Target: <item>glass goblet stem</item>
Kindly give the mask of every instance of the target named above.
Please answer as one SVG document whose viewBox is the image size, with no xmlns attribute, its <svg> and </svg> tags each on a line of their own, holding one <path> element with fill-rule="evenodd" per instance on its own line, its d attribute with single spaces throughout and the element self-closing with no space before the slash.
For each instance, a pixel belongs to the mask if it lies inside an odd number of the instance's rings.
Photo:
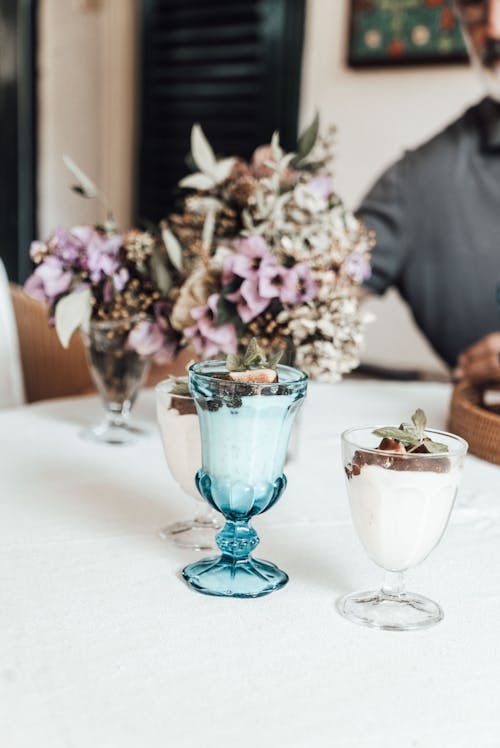
<svg viewBox="0 0 500 748">
<path fill-rule="evenodd" d="M 392 597 L 400 597 L 405 591 L 404 576 L 403 572 L 397 571 L 387 571 L 386 569 L 384 580 L 382 586 L 382 590 L 383 594 Z"/>
<path fill-rule="evenodd" d="M 227 520 L 225 526 L 216 534 L 216 541 L 218 546 L 222 553 L 224 560 L 234 562 L 246 560 L 260 541 L 256 531 L 249 525 L 247 520 L 235 521 Z"/>
</svg>

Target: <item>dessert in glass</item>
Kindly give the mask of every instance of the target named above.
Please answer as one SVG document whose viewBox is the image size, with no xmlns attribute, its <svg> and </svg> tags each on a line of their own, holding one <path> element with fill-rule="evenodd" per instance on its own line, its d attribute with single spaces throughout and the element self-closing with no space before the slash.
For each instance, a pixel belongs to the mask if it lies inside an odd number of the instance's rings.
<svg viewBox="0 0 500 748">
<path fill-rule="evenodd" d="M 386 571 L 381 589 L 348 594 L 337 602 L 337 608 L 342 615 L 355 623 L 388 630 L 407 630 L 425 628 L 443 619 L 443 611 L 437 603 L 421 595 L 406 591 L 403 576 L 405 571 L 421 563 L 438 544 L 446 528 L 458 489 L 468 443 L 453 434 L 425 428 L 426 421 L 424 412 L 418 409 L 412 418 L 412 424 L 383 428 L 370 427 L 350 429 L 342 434 L 342 453 L 352 518 L 357 533 L 368 555 L 373 562 Z"/>
<path fill-rule="evenodd" d="M 209 504 L 225 516 L 226 524 L 215 536 L 221 555 L 191 564 L 183 570 L 183 577 L 195 591 L 211 595 L 235 597 L 256 597 L 267 594 L 286 585 L 288 575 L 272 563 L 253 558 L 251 554 L 260 540 L 250 524 L 250 518 L 270 509 L 280 497 L 286 485 L 283 470 L 291 428 L 296 415 L 305 398 L 308 376 L 296 368 L 276 365 L 275 369 L 263 368 L 246 371 L 229 371 L 224 360 L 212 360 L 191 365 L 189 372 L 189 382 L 199 416 L 202 442 L 202 466 L 196 477 L 198 488 Z"/>
<path fill-rule="evenodd" d="M 195 517 L 170 524 L 160 531 L 160 537 L 173 541 L 179 547 L 197 550 L 209 550 L 216 549 L 214 534 L 222 525 L 220 515 L 202 499 L 196 486 L 195 475 L 201 464 L 201 445 L 199 423 L 195 405 L 188 386 L 187 377 L 179 378 L 170 377 L 156 385 L 156 397 L 157 415 L 165 456 L 170 472 L 184 493 L 201 503 L 201 510 Z"/>
</svg>

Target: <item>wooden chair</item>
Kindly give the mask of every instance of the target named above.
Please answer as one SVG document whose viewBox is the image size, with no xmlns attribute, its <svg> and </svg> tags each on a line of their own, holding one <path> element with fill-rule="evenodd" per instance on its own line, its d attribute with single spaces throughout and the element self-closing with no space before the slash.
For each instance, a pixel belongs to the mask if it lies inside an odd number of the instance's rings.
<svg viewBox="0 0 500 748">
<path fill-rule="evenodd" d="M 17 328 L 26 402 L 32 402 L 52 398 L 74 396 L 93 392 L 94 388 L 87 364 L 84 344 L 79 335 L 73 335 L 68 349 L 62 348 L 55 331 L 48 323 L 46 305 L 27 296 L 20 287 L 11 285 L 11 295 Z M 186 364 L 192 356 L 185 350 L 173 364 L 160 367 L 152 365 L 146 386 L 152 386 L 170 374 L 180 375 L 184 373 Z"/>
</svg>

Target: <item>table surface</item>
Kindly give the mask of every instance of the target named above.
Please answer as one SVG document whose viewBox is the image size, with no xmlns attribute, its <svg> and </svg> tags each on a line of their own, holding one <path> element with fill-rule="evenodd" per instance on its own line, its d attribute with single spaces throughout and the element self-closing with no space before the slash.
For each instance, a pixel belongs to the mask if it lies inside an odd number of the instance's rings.
<svg viewBox="0 0 500 748">
<path fill-rule="evenodd" d="M 403 421 L 417 407 L 425 408 L 432 426 L 445 427 L 450 390 L 446 384 L 346 381 L 336 385 L 312 385 L 302 414 L 298 455 L 287 469 L 289 488 L 274 509 L 253 521 L 262 538 L 257 555 L 276 562 L 291 575 L 284 590 L 253 600 L 212 598 L 192 592 L 179 578 L 180 568 L 198 556 L 161 540 L 156 531 L 168 522 L 194 514 L 196 502 L 184 497 L 168 473 L 154 419 L 154 392 L 143 392 L 134 413 L 149 425 L 151 433 L 133 447 L 99 446 L 79 438 L 80 429 L 100 418 L 100 405 L 94 397 L 48 402 L 0 412 L 0 735 L 4 748 L 140 748 L 236 745 L 313 748 L 353 746 L 447 748 L 500 746 L 500 640 L 500 469 L 468 456 L 462 486 L 445 538 L 429 558 L 408 576 L 409 587 L 442 603 L 446 618 L 433 629 L 405 634 L 358 628 L 337 615 L 334 600 L 348 591 L 377 586 L 382 572 L 367 559 L 351 525 L 340 458 L 339 433 L 348 426 Z"/>
</svg>

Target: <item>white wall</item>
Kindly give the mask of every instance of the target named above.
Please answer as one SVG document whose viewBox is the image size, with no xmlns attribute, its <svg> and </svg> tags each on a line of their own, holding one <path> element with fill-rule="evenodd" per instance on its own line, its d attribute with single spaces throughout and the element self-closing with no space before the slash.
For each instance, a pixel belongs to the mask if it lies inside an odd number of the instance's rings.
<svg viewBox="0 0 500 748">
<path fill-rule="evenodd" d="M 39 162 L 38 207 L 40 236 L 45 236 L 57 227 L 102 221 L 105 216 L 96 201 L 84 200 L 67 188 L 74 180 L 62 162 L 62 153 L 68 153 L 105 193 L 121 228 L 129 228 L 132 216 L 135 92 L 136 28 L 136 0 L 39 0 Z"/>
<path fill-rule="evenodd" d="M 481 87 L 473 71 L 465 65 L 400 68 L 377 70 L 351 70 L 345 64 L 346 56 L 349 0 L 307 0 L 307 9 L 300 120 L 303 127 L 312 117 L 315 109 L 319 110 L 323 123 L 332 122 L 338 126 L 338 148 L 336 164 L 336 188 L 347 204 L 354 208 L 378 174 L 407 148 L 416 146 L 438 131 L 448 122 L 455 118 L 471 103 L 481 97 Z M 368 305 L 376 311 L 378 320 L 369 327 L 364 358 L 368 361 L 427 368 L 440 368 L 440 364 L 421 335 L 416 330 L 405 307 L 391 293 L 382 300 L 375 300 Z"/>
</svg>

